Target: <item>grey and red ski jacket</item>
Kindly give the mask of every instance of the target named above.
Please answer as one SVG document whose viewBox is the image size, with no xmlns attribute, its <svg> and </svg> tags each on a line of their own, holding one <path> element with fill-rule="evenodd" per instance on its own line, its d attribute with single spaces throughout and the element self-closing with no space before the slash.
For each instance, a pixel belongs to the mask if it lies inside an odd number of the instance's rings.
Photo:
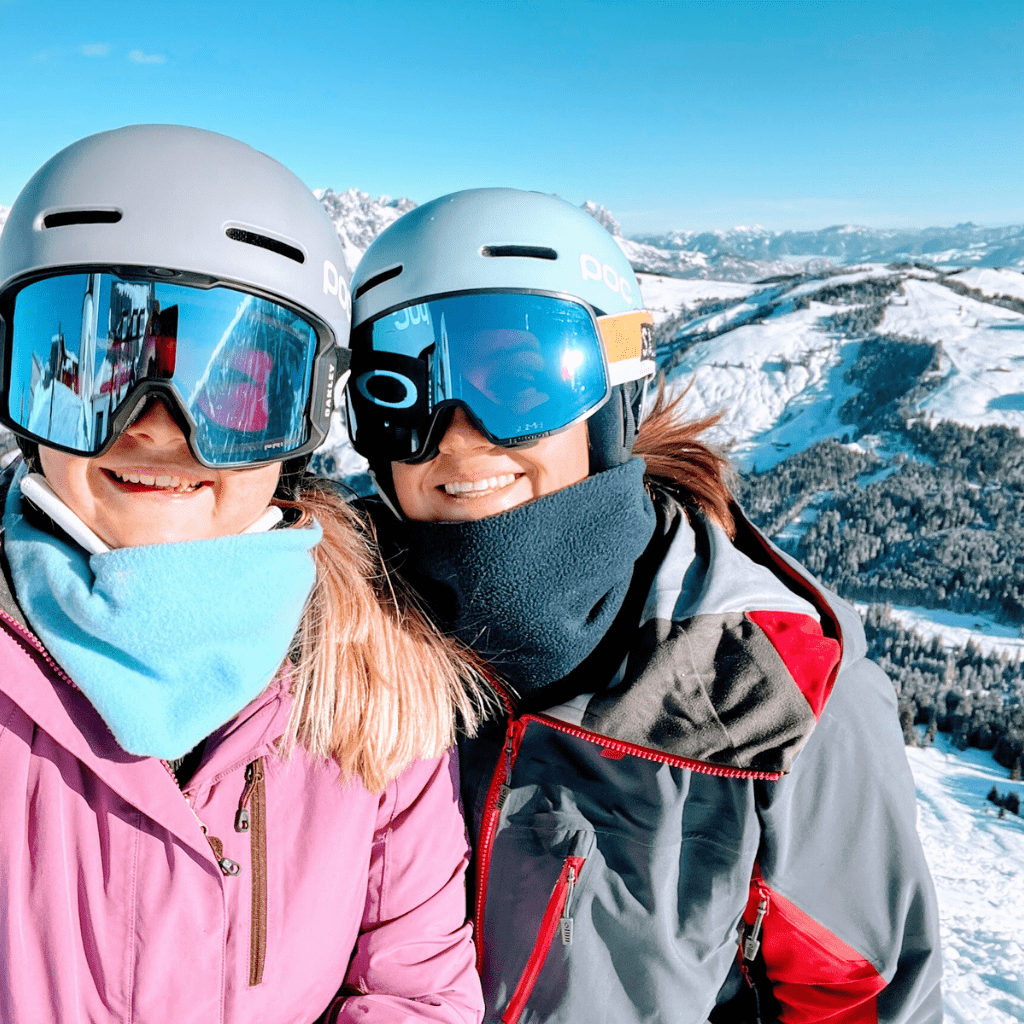
<svg viewBox="0 0 1024 1024">
<path fill-rule="evenodd" d="M 595 691 L 539 713 L 510 713 L 462 746 L 463 797 L 475 842 L 475 921 L 488 1021 L 509 1024 L 606 1024 L 770 1021 L 845 1024 L 931 1024 L 942 1019 L 936 898 L 915 828 L 915 794 L 899 728 L 893 684 L 866 656 L 864 632 L 854 609 L 820 587 L 738 515 L 737 541 L 695 516 L 691 532 L 681 506 L 661 495 L 656 564 L 631 592 L 612 632 L 588 660 Z"/>
</svg>

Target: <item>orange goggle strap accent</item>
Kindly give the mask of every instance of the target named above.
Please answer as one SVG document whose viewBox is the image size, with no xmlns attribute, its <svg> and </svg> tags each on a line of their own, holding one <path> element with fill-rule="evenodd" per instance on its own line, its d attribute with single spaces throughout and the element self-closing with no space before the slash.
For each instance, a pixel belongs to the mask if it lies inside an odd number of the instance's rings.
<svg viewBox="0 0 1024 1024">
<path fill-rule="evenodd" d="M 608 361 L 609 381 L 612 386 L 653 375 L 656 370 L 656 360 L 654 336 L 654 316 L 647 309 L 618 314 L 596 317 Z"/>
</svg>

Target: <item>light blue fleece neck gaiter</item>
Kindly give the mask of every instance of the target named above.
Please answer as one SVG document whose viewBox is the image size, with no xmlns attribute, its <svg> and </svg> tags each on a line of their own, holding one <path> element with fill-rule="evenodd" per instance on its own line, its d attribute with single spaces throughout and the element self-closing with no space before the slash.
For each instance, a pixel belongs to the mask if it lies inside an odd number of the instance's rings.
<svg viewBox="0 0 1024 1024">
<path fill-rule="evenodd" d="M 186 542 L 122 548 L 90 556 L 74 544 L 37 528 L 22 515 L 22 497 L 17 478 L 9 489 L 3 516 L 5 547 L 17 599 L 33 629 L 62 668 L 89 699 L 122 747 L 131 754 L 171 759 L 181 756 L 244 708 L 271 681 L 287 653 L 316 576 L 311 551 L 323 536 L 319 526 Z"/>
</svg>

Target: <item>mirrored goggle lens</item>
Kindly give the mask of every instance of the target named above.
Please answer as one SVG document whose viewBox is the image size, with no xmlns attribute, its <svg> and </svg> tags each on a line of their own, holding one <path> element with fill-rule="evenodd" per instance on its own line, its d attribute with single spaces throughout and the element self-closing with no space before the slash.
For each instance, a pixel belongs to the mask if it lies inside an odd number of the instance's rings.
<svg viewBox="0 0 1024 1024">
<path fill-rule="evenodd" d="M 279 458 L 301 446 L 309 436 L 307 411 L 317 340 L 315 328 L 296 312 L 267 300 L 226 287 L 203 289 L 148 280 L 124 279 L 108 273 L 69 274 L 34 282 L 19 290 L 6 314 L 10 368 L 7 380 L 7 414 L 14 423 L 39 440 L 88 455 L 98 453 L 113 435 L 117 411 L 137 385 L 156 382 L 173 391 L 194 426 L 192 442 L 203 459 L 217 465 Z"/>
<path fill-rule="evenodd" d="M 474 293 L 449 296 L 398 310 L 359 328 L 353 338 L 353 370 L 349 393 L 359 438 L 376 449 L 387 444 L 392 458 L 409 458 L 421 450 L 437 405 L 459 400 L 467 407 L 494 442 L 509 442 L 554 431 L 569 425 L 599 405 L 608 396 L 608 378 L 597 325 L 588 306 L 554 296 L 519 293 Z"/>
</svg>

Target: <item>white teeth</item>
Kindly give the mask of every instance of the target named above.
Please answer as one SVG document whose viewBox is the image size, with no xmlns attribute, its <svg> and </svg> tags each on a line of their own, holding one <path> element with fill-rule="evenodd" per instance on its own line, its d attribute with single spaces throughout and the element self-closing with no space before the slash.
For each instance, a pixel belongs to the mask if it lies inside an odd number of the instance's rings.
<svg viewBox="0 0 1024 1024">
<path fill-rule="evenodd" d="M 163 475 L 156 476 L 130 471 L 122 473 L 111 471 L 112 475 L 117 479 L 123 481 L 161 489 L 172 490 L 183 493 L 194 490 L 201 486 L 201 482 L 189 480 L 178 476 Z"/>
<path fill-rule="evenodd" d="M 513 483 L 516 478 L 516 474 L 505 474 L 475 481 L 457 481 L 445 484 L 444 489 L 450 496 L 477 497 L 485 493 L 503 488 Z"/>
</svg>

